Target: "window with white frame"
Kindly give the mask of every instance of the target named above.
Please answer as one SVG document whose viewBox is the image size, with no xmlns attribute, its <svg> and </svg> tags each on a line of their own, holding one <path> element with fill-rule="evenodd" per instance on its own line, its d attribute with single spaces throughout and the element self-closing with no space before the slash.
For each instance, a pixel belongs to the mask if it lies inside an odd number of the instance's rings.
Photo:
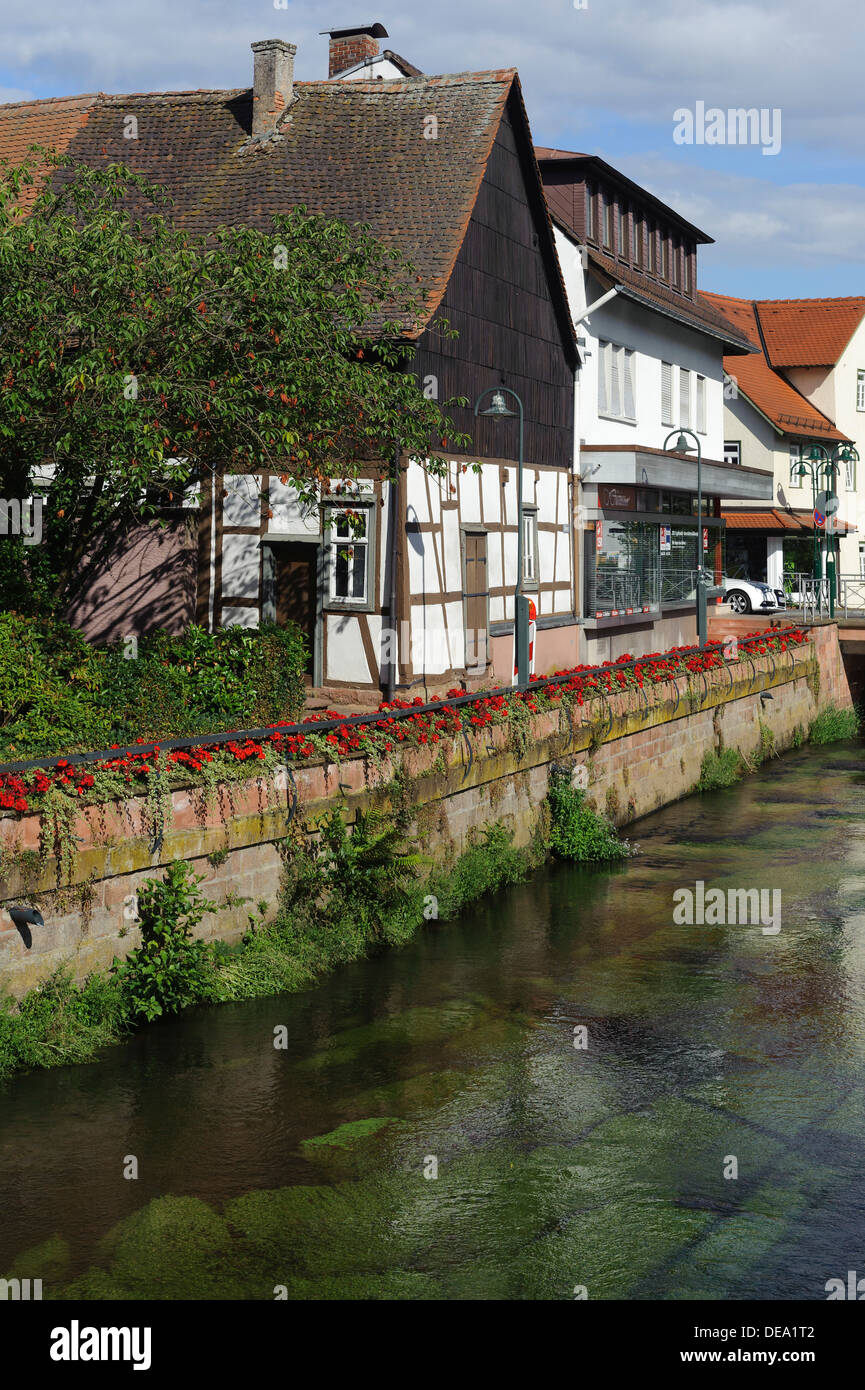
<svg viewBox="0 0 865 1390">
<path fill-rule="evenodd" d="M 634 351 L 620 345 L 600 340 L 598 346 L 598 414 L 630 420 L 635 420 L 634 370 Z"/>
<path fill-rule="evenodd" d="M 328 601 L 330 605 L 351 607 L 362 609 L 370 604 L 373 585 L 372 567 L 374 554 L 372 531 L 374 512 L 368 505 L 355 508 L 328 507 L 325 518 L 328 561 Z"/>
<path fill-rule="evenodd" d="M 724 462 L 732 465 L 741 466 L 741 441 L 724 441 Z"/>
<path fill-rule="evenodd" d="M 852 455 L 844 460 L 845 478 L 845 487 L 847 491 L 855 491 L 856 487 L 856 478 L 855 459 Z"/>
<path fill-rule="evenodd" d="M 524 508 L 523 517 L 523 586 L 528 589 L 536 589 L 538 585 L 538 520 L 536 508 Z"/>
<path fill-rule="evenodd" d="M 859 369 L 857 373 L 856 404 L 857 411 L 865 411 L 865 370 Z"/>
<path fill-rule="evenodd" d="M 692 428 L 691 409 L 691 387 L 690 372 L 679 368 L 679 405 L 680 415 L 679 424 L 681 428 Z"/>
<path fill-rule="evenodd" d="M 698 433 L 706 434 L 706 380 L 704 376 L 698 374 L 696 377 L 696 429 Z"/>
<path fill-rule="evenodd" d="M 789 483 L 791 487 L 802 488 L 803 478 L 797 471 L 801 463 L 802 453 L 801 444 L 791 443 L 789 447 Z"/>
<path fill-rule="evenodd" d="M 673 367 L 671 363 L 661 361 L 661 419 L 662 425 L 674 427 L 675 422 L 673 418 Z"/>
</svg>

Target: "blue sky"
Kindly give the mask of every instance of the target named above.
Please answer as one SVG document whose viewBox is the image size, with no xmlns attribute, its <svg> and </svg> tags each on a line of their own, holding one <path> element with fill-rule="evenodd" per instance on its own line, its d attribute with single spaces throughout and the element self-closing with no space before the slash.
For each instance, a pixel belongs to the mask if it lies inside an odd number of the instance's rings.
<svg viewBox="0 0 865 1390">
<path fill-rule="evenodd" d="M 0 102 L 99 90 L 114 92 L 241 86 L 251 83 L 251 41 L 280 35 L 298 44 L 297 75 L 305 80 L 327 76 L 327 41 L 318 31 L 340 24 L 380 20 L 388 29 L 387 45 L 429 73 L 510 66 L 518 67 L 536 142 L 597 153 L 663 198 L 717 241 L 700 252 L 702 288 L 755 297 L 806 297 L 865 293 L 865 116 L 861 6 L 848 0 L 590 0 L 579 9 L 573 0 L 384 0 L 324 0 L 144 0 L 130 7 L 112 0 L 42 0 L 38 6 L 22 7 L 19 0 L 0 0 Z M 708 108 L 780 109 L 781 152 L 767 157 L 758 145 L 680 145 L 673 141 L 674 113 L 700 101 Z"/>
</svg>

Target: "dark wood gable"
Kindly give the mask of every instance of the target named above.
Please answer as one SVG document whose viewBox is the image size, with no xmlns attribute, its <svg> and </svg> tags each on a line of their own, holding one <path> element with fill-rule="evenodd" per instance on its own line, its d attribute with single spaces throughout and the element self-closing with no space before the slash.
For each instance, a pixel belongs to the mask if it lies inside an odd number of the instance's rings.
<svg viewBox="0 0 865 1390">
<path fill-rule="evenodd" d="M 525 461 L 531 464 L 571 467 L 574 445 L 574 353 L 565 297 L 533 158 L 515 132 L 522 120 L 513 92 L 502 117 L 467 231 L 437 316 L 459 331 L 456 339 L 443 339 L 432 329 L 421 336 L 411 369 L 422 382 L 431 375 L 437 379 L 439 401 L 465 395 L 470 407 L 451 412 L 458 429 L 471 435 L 473 443 L 465 456 L 490 459 L 517 458 L 518 422 L 473 417 L 474 402 L 482 391 L 503 381 L 521 396 L 525 411 Z"/>
</svg>

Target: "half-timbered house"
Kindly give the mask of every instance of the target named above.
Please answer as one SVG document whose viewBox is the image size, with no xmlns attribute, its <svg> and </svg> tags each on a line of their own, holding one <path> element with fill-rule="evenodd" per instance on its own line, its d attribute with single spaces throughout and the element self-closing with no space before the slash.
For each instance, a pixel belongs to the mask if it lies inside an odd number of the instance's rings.
<svg viewBox="0 0 865 1390">
<path fill-rule="evenodd" d="M 458 430 L 472 436 L 471 450 L 451 456 L 446 477 L 432 477 L 419 460 L 389 459 L 308 508 L 274 475 L 216 477 L 192 500 L 199 521 L 194 545 L 181 525 L 158 573 L 148 568 L 147 548 L 126 547 L 102 586 L 100 602 L 86 604 L 75 617 L 90 635 L 103 638 L 142 631 L 155 607 L 163 626 L 182 627 L 193 618 L 210 628 L 295 619 L 308 634 L 314 685 L 425 692 L 462 680 L 477 683 L 511 679 L 517 552 L 517 421 L 473 415 L 477 396 L 503 382 L 521 397 L 525 413 L 523 494 L 524 586 L 537 605 L 536 670 L 571 664 L 577 659 L 577 604 L 573 555 L 575 338 L 517 73 L 513 70 L 451 75 L 295 82 L 293 46 L 275 39 L 254 45 L 253 89 L 86 97 L 55 105 L 57 139 L 51 140 L 52 102 L 0 108 L 0 153 L 16 153 L 30 128 L 91 166 L 121 161 L 170 188 L 176 220 L 201 231 L 238 222 L 269 228 L 272 216 L 296 205 L 369 228 L 412 260 L 426 295 L 425 317 L 414 334 L 416 355 L 407 366 L 437 398 L 468 397 L 469 406 L 451 412 Z M 348 503 L 366 517 L 362 532 L 349 535 L 344 514 Z M 443 316 L 459 336 L 444 339 L 431 326 Z M 127 114 L 135 114 L 140 139 L 124 138 Z"/>
</svg>

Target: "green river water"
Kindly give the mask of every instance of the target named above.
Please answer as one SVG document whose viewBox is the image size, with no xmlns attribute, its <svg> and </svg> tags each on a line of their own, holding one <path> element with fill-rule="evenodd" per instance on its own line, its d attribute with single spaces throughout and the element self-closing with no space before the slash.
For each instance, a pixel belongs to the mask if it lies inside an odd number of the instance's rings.
<svg viewBox="0 0 865 1390">
<path fill-rule="evenodd" d="M 44 1297 L 228 1299 L 318 1298 L 572 1299 L 581 1286 L 591 1299 L 825 1299 L 826 1281 L 865 1268 L 865 779 L 859 743 L 789 753 L 737 787 L 668 807 L 632 827 L 639 854 L 612 872 L 554 866 L 448 924 L 431 924 L 407 947 L 345 969 L 306 993 L 199 1011 L 148 1029 L 92 1065 L 22 1076 L 0 1093 L 0 1271 L 43 1279 Z M 782 927 L 674 925 L 673 892 L 698 881 L 712 887 L 781 890 Z M 579 1026 L 587 1027 L 587 1048 L 573 1046 Z M 287 1047 L 273 1047 L 278 1027 L 287 1029 Z"/>
</svg>

